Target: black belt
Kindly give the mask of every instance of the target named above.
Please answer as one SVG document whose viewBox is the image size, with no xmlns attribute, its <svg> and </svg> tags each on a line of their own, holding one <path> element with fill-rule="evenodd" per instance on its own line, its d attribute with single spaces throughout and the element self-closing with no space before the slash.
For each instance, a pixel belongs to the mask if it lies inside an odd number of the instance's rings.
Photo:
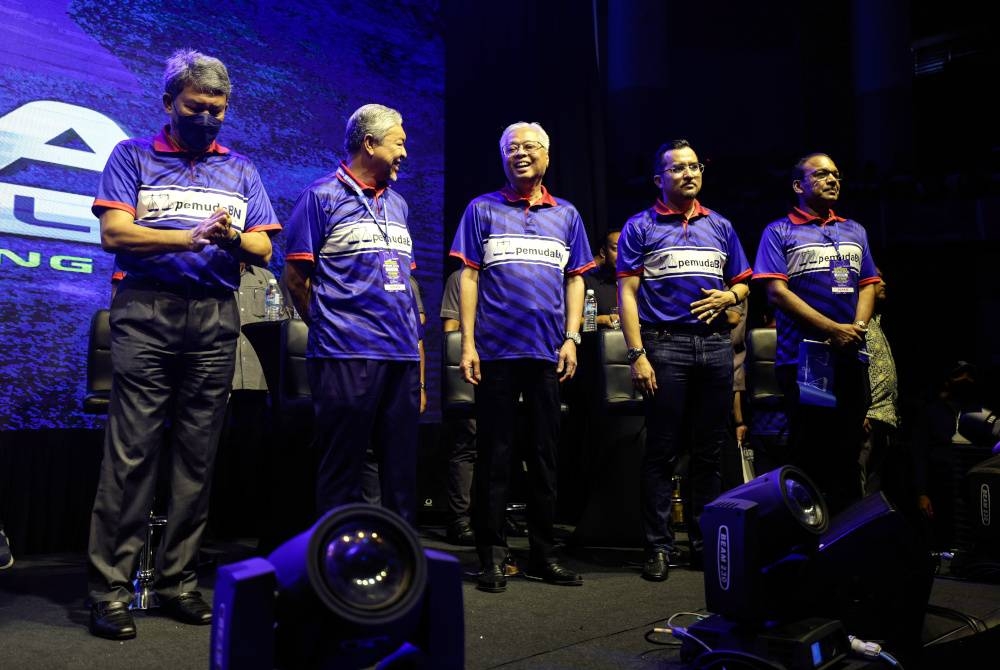
<svg viewBox="0 0 1000 670">
<path fill-rule="evenodd" d="M 717 333 L 721 335 L 729 335 L 731 328 L 727 326 L 723 328 L 713 324 L 667 323 L 640 323 L 640 332 L 653 332 L 658 335 L 671 334 L 700 335 L 705 336 Z"/>
<path fill-rule="evenodd" d="M 234 297 L 234 290 L 226 287 L 204 285 L 187 282 L 176 284 L 148 278 L 138 278 L 127 275 L 122 281 L 122 288 L 170 293 L 178 296 L 191 299 L 200 299 L 209 298 L 224 299 Z"/>
</svg>

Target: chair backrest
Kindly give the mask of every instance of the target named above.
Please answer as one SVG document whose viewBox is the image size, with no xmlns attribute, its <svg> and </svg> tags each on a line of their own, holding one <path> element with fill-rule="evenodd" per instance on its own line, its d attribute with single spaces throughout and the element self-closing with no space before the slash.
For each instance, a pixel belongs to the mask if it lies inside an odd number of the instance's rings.
<svg viewBox="0 0 1000 670">
<path fill-rule="evenodd" d="M 644 414 L 642 394 L 633 386 L 630 365 L 626 358 L 627 347 L 623 332 L 615 329 L 599 329 L 602 388 L 602 401 L 607 411 L 619 414 L 640 415 Z"/>
<path fill-rule="evenodd" d="M 107 414 L 109 400 L 112 381 L 112 371 L 110 343 L 109 309 L 99 309 L 92 316 L 88 338 L 87 361 L 86 391 L 83 401 L 83 411 L 92 414 Z"/>
<path fill-rule="evenodd" d="M 444 368 L 442 376 L 442 410 L 454 416 L 461 415 L 471 416 L 474 411 L 475 396 L 473 386 L 466 382 L 463 377 L 461 367 L 461 331 L 450 331 L 443 334 L 443 362 Z"/>
<path fill-rule="evenodd" d="M 281 347 L 280 351 L 278 412 L 282 423 L 286 425 L 290 422 L 305 422 L 310 426 L 313 415 L 310 386 L 306 369 L 306 349 L 308 338 L 308 326 L 300 319 L 291 318 L 284 321 L 281 326 Z"/>
<path fill-rule="evenodd" d="M 750 329 L 747 334 L 746 347 L 746 370 L 747 398 L 752 408 L 772 409 L 782 406 L 783 396 L 775 375 L 775 359 L 777 339 L 775 328 L 762 327 Z"/>
</svg>

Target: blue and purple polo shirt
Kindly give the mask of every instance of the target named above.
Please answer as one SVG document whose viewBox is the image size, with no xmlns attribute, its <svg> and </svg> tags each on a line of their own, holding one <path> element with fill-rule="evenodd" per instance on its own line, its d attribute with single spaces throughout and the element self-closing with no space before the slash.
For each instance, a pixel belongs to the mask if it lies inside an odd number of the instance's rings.
<svg viewBox="0 0 1000 670">
<path fill-rule="evenodd" d="M 581 274 L 595 266 L 581 218 L 575 207 L 567 201 L 552 196 L 542 186 L 542 199 L 534 205 L 507 185 L 502 190 L 477 197 L 469 203 L 459 224 L 450 254 L 479 271 L 478 298 L 475 332 L 477 350 L 482 360 L 531 359 L 558 361 L 558 353 L 564 341 L 565 325 L 565 277 Z"/>
<path fill-rule="evenodd" d="M 723 290 L 750 277 L 752 273 L 741 244 L 731 223 L 719 214 L 704 207 L 696 200 L 694 213 L 689 221 L 684 214 L 659 200 L 654 206 L 631 217 L 625 224 L 618 242 L 618 255 L 616 273 L 618 277 L 641 276 L 637 297 L 639 320 L 642 324 L 701 326 L 702 322 L 691 313 L 691 303 L 704 298 L 701 288 Z"/>
<path fill-rule="evenodd" d="M 787 281 L 790 290 L 823 315 L 838 323 L 852 323 L 855 319 L 859 288 L 880 281 L 869 249 L 866 231 L 860 223 L 837 216 L 832 210 L 826 220 L 795 207 L 787 216 L 768 224 L 763 233 L 756 257 L 754 279 L 779 279 Z M 778 341 L 775 364 L 797 364 L 799 344 L 803 338 L 826 340 L 826 335 L 812 330 L 779 309 L 776 314 Z M 847 281 L 834 282 L 831 261 L 846 261 Z"/>
<path fill-rule="evenodd" d="M 390 188 L 378 189 L 361 181 L 342 163 L 336 172 L 318 179 L 300 195 L 286 224 L 286 260 L 312 263 L 310 313 L 312 318 L 306 355 L 311 358 L 362 359 L 419 361 L 417 311 L 409 274 L 414 267 L 412 239 L 406 223 L 409 208 L 403 197 Z"/>
<path fill-rule="evenodd" d="M 107 209 L 119 209 L 133 216 L 136 224 L 150 228 L 182 230 L 192 228 L 222 206 L 230 213 L 232 226 L 241 232 L 266 231 L 272 235 L 281 229 L 257 170 L 249 159 L 214 142 L 201 154 L 192 154 L 179 147 L 170 137 L 165 127 L 157 136 L 124 140 L 114 148 L 103 171 L 92 210 L 98 218 Z M 118 253 L 115 260 L 116 271 L 132 277 L 157 281 L 176 286 L 224 287 L 236 291 L 240 284 L 239 263 L 233 254 L 215 245 L 210 245 L 199 252 L 178 252 L 142 255 Z"/>
</svg>

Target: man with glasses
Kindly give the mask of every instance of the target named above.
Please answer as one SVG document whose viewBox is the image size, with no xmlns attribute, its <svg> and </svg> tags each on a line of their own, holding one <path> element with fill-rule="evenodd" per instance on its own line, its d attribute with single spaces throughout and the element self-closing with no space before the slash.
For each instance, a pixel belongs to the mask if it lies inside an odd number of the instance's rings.
<svg viewBox="0 0 1000 670">
<path fill-rule="evenodd" d="M 838 216 L 833 209 L 840 195 L 841 175 L 834 161 L 827 154 L 813 153 L 801 158 L 794 168 L 791 185 L 799 203 L 785 216 L 769 224 L 764 230 L 756 258 L 754 278 L 766 288 L 769 303 L 776 309 L 777 346 L 775 372 L 784 394 L 789 420 L 789 447 L 795 461 L 822 490 L 830 512 L 837 513 L 861 496 L 858 456 L 863 444 L 863 425 L 870 398 L 869 378 L 864 350 L 867 323 L 872 315 L 879 276 L 870 252 L 865 228 L 855 221 Z M 800 393 L 799 372 L 805 373 L 804 363 L 814 364 L 818 356 L 826 359 L 833 376 L 825 391 L 833 396 L 834 406 L 823 406 L 809 394 Z"/>
<path fill-rule="evenodd" d="M 476 387 L 478 449 L 473 486 L 473 518 L 475 539 L 481 565 L 477 589 L 497 593 L 506 589 L 504 566 L 509 554 L 504 530 L 506 505 L 519 394 L 523 395 L 533 434 L 527 449 L 529 563 L 524 572 L 526 577 L 560 585 L 581 585 L 583 578 L 557 561 L 553 528 L 556 508 L 556 458 L 560 418 L 559 383 L 575 375 L 584 295 L 582 274 L 594 266 L 582 220 L 572 203 L 553 197 L 541 183 L 549 163 L 549 137 L 539 124 L 518 122 L 505 129 L 499 143 L 507 184 L 501 190 L 472 199 L 461 219 L 450 253 L 464 262 L 460 290 L 460 319 L 463 377 Z"/>
<path fill-rule="evenodd" d="M 720 454 L 727 441 L 728 417 L 732 406 L 733 352 L 725 310 L 746 300 L 750 288 L 744 283 L 752 274 L 740 242 L 730 221 L 698 202 L 704 169 L 690 143 L 682 139 L 663 144 L 655 155 L 653 181 L 661 193 L 655 205 L 628 219 L 619 238 L 617 270 L 622 325 L 634 384 L 646 396 L 647 436 L 640 481 L 641 519 L 645 537 L 646 558 L 641 577 L 651 581 L 662 581 L 668 578 L 670 556 L 676 551 L 670 520 L 672 477 L 683 446 L 690 434 L 689 488 L 693 517 L 691 531 L 697 553 L 697 520 L 706 504 L 720 493 Z"/>
</svg>

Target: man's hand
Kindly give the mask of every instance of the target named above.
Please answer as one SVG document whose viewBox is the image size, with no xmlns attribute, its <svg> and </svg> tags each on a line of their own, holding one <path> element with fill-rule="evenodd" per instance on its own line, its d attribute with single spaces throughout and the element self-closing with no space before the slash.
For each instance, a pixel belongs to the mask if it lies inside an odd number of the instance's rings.
<svg viewBox="0 0 1000 670">
<path fill-rule="evenodd" d="M 830 344 L 836 348 L 841 349 L 851 346 L 859 346 L 864 345 L 866 329 L 854 324 L 842 324 L 838 323 L 830 332 Z"/>
<path fill-rule="evenodd" d="M 200 252 L 210 244 L 216 244 L 229 237 L 229 228 L 231 224 L 231 219 L 229 213 L 220 207 L 209 217 L 199 222 L 191 231 L 190 246 L 192 251 Z"/>
<path fill-rule="evenodd" d="M 561 374 L 559 381 L 563 382 L 573 377 L 577 369 L 577 358 L 576 343 L 567 338 L 560 349 L 556 370 L 556 374 Z"/>
<path fill-rule="evenodd" d="M 735 431 L 735 437 L 740 444 L 745 443 L 749 430 L 747 424 L 741 424 L 736 426 Z"/>
<path fill-rule="evenodd" d="M 634 387 L 647 396 L 653 395 L 657 389 L 655 373 L 645 354 L 631 363 L 631 374 Z"/>
<path fill-rule="evenodd" d="M 920 495 L 918 498 L 918 507 L 924 517 L 930 520 L 934 518 L 934 512 L 932 503 L 930 499 L 927 495 Z"/>
<path fill-rule="evenodd" d="M 477 386 L 481 379 L 480 361 L 477 350 L 473 347 L 467 348 L 463 347 L 461 362 L 461 367 L 463 378 L 466 382 Z"/>
</svg>

